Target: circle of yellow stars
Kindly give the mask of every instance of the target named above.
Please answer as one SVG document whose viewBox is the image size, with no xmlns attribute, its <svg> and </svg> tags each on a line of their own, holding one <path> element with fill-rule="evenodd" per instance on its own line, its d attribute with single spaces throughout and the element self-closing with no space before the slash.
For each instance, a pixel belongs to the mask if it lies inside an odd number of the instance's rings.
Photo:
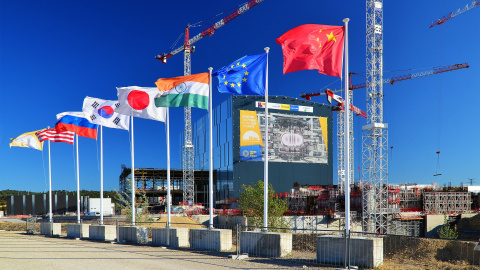
<svg viewBox="0 0 480 270">
<path fill-rule="evenodd" d="M 226 75 L 223 75 L 223 78 L 225 86 L 229 86 L 233 88 L 234 88 L 237 86 L 240 88 L 242 84 L 240 83 L 242 82 L 233 83 L 235 82 L 228 82 L 226 79 Z M 237 66 L 241 66 L 243 69 L 247 67 L 247 65 L 246 64 L 242 64 L 239 62 L 235 63 L 237 64 L 232 64 L 230 67 L 230 69 L 227 68 L 227 72 L 234 69 Z M 248 81 L 247 80 L 247 77 L 249 74 L 248 70 L 243 72 L 244 76 L 242 80 L 244 82 Z"/>
</svg>

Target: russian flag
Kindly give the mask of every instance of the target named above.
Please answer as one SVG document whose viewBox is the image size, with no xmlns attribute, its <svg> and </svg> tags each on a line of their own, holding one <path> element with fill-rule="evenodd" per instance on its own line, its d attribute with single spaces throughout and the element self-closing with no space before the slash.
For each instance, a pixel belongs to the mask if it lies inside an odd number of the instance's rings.
<svg viewBox="0 0 480 270">
<path fill-rule="evenodd" d="M 57 114 L 57 122 L 55 126 L 56 131 L 58 132 L 71 131 L 75 133 L 79 136 L 87 137 L 90 138 L 97 139 L 97 125 L 91 123 L 85 118 L 83 112 L 66 112 Z"/>
</svg>

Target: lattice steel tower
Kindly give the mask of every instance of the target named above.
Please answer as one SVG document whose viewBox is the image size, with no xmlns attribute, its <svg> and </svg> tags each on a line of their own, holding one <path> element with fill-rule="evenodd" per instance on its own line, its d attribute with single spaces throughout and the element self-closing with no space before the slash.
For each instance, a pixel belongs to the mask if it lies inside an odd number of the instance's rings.
<svg viewBox="0 0 480 270">
<path fill-rule="evenodd" d="M 362 157 L 363 177 L 362 195 L 363 207 L 363 228 L 365 232 L 387 233 L 389 208 L 388 203 L 388 154 L 387 149 L 388 125 L 383 122 L 383 0 L 366 0 L 366 81 L 367 89 L 366 94 L 367 108 L 367 124 L 362 127 L 363 131 L 362 138 L 363 142 Z"/>
<path fill-rule="evenodd" d="M 183 176 L 183 202 L 194 204 L 194 191 L 194 146 L 192 142 L 191 117 L 191 107 L 184 107 L 184 122 L 185 122 L 184 139 L 182 160 Z M 185 32 L 184 67 L 184 75 L 191 75 L 191 51 L 192 47 L 189 43 L 189 29 L 188 25 Z"/>
<path fill-rule="evenodd" d="M 337 180 L 339 185 L 339 189 L 342 194 L 345 192 L 345 151 L 344 153 L 345 145 L 344 146 L 345 140 L 344 136 L 345 126 L 344 119 L 345 111 L 341 110 L 337 112 L 337 169 L 338 167 L 337 176 Z M 349 149 L 350 155 L 349 154 L 350 163 L 349 161 L 350 173 L 349 177 L 350 181 L 350 184 L 354 184 L 354 134 L 353 121 L 354 113 L 349 113 L 349 121 L 350 141 Z M 353 104 L 353 93 L 351 89 L 345 92 L 349 94 L 350 104 Z"/>
<path fill-rule="evenodd" d="M 214 32 L 224 25 L 263 1 L 264 0 L 251 0 L 241 5 L 234 11 L 227 16 L 218 21 L 203 31 L 199 33 L 190 39 L 189 34 L 190 25 L 187 26 L 185 30 L 185 39 L 183 45 L 169 52 L 158 55 L 155 58 L 166 64 L 167 59 L 182 51 L 184 52 L 184 75 L 191 75 L 191 54 L 194 48 L 193 44 L 198 41 L 207 36 L 212 36 Z M 182 161 L 183 173 L 183 201 L 194 203 L 194 146 L 192 142 L 191 117 L 191 107 L 185 107 L 184 112 L 184 116 L 185 124 Z M 197 26 L 195 23 L 193 26 Z"/>
</svg>

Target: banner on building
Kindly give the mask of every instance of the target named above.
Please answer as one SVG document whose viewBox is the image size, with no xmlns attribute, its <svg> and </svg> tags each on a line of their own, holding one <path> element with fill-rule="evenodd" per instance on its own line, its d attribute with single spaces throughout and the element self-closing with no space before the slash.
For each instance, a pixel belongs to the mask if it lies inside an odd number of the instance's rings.
<svg viewBox="0 0 480 270">
<path fill-rule="evenodd" d="M 276 113 L 269 113 L 269 125 L 268 129 L 269 139 L 269 162 L 319 163 L 324 164 L 328 164 L 328 122 L 326 117 L 295 115 Z M 252 111 L 240 110 L 240 160 L 249 161 L 260 161 L 264 160 L 265 151 L 264 147 L 265 113 L 261 111 Z"/>
</svg>

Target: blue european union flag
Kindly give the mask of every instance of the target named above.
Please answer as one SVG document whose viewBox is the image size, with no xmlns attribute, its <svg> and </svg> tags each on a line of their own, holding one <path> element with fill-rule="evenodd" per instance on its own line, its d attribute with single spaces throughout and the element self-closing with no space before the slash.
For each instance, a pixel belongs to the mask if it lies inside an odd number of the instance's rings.
<svg viewBox="0 0 480 270">
<path fill-rule="evenodd" d="M 235 61 L 231 64 L 220 69 L 211 74 L 218 77 L 219 82 L 218 91 L 222 93 L 229 93 L 247 95 L 265 95 L 266 75 L 267 57 L 267 53 L 256 55 L 247 55 Z"/>
</svg>

